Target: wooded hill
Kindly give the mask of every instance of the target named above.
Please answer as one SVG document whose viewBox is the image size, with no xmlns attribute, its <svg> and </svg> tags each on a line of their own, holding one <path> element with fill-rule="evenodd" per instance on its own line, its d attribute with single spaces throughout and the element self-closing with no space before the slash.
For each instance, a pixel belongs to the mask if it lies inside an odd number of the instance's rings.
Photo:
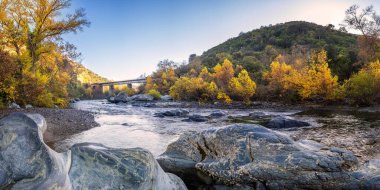
<svg viewBox="0 0 380 190">
<path fill-rule="evenodd" d="M 246 33 L 242 33 L 238 36 L 230 39 L 225 42 L 206 51 L 200 57 L 203 65 L 209 68 L 213 67 L 217 64 L 223 62 L 223 59 L 227 58 L 232 61 L 235 65 L 241 65 L 251 73 L 258 73 L 268 69 L 271 62 L 280 54 L 294 59 L 298 58 L 302 59 L 306 56 L 310 55 L 311 50 L 318 50 L 323 49 L 327 51 L 329 65 L 333 73 L 337 75 L 340 80 L 347 79 L 351 74 L 359 69 L 357 66 L 358 61 L 357 36 L 346 32 L 337 30 L 331 25 L 327 26 L 323 26 L 308 22 L 300 21 L 287 22 L 287 23 L 265 26 Z M 259 80 L 259 74 L 254 79 Z"/>
</svg>

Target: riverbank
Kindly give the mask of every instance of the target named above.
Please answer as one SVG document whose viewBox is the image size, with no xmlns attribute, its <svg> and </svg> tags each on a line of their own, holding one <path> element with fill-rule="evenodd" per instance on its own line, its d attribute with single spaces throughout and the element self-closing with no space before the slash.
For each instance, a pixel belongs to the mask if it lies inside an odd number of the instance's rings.
<svg viewBox="0 0 380 190">
<path fill-rule="evenodd" d="M 28 109 L 0 109 L 0 119 L 7 115 L 14 112 L 35 113 L 41 114 L 45 119 L 47 123 L 47 129 L 44 135 L 44 140 L 48 145 L 50 141 L 51 142 L 59 141 L 64 139 L 70 136 L 91 129 L 100 125 L 94 121 L 94 115 L 87 111 L 80 110 L 74 109 L 64 109 L 42 108 L 32 108 Z"/>
</svg>

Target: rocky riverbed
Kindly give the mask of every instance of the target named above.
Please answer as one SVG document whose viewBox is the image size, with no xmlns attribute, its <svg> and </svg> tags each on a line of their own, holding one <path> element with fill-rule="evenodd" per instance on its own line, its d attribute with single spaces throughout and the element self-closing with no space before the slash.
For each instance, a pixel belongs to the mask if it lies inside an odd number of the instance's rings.
<svg viewBox="0 0 380 190">
<path fill-rule="evenodd" d="M 134 148 L 141 147 L 152 153 L 152 157 L 157 159 L 164 171 L 174 173 L 183 179 L 189 189 L 209 188 L 230 189 L 340 189 L 380 189 L 380 178 L 379 174 L 380 162 L 379 148 L 380 140 L 380 115 L 377 109 L 351 111 L 353 110 L 348 108 L 295 107 L 288 107 L 264 104 L 242 109 L 234 107 L 227 109 L 215 105 L 208 108 L 191 103 L 183 102 L 145 100 L 110 103 L 106 100 L 78 101 L 72 105 L 74 115 L 91 116 L 100 127 L 91 128 L 97 124 L 87 126 L 89 130 L 84 131 L 80 124 L 85 120 L 69 115 L 73 122 L 67 121 L 63 126 L 72 124 L 66 130 L 78 126 L 77 133 L 63 138 L 50 138 L 56 140 L 49 143 L 50 147 L 63 154 L 73 147 L 78 147 L 77 154 L 79 158 L 96 152 L 105 156 L 118 157 L 136 155 Z M 53 111 L 47 111 L 47 122 L 58 126 Z M 79 174 L 88 170 L 78 166 L 77 174 L 71 176 L 83 178 Z M 113 152 L 133 148 L 128 153 L 118 154 Z M 143 155 L 148 155 L 139 151 L 138 155 Z M 89 174 L 84 177 L 96 177 Z M 60 127 L 49 127 L 53 130 Z"/>
</svg>

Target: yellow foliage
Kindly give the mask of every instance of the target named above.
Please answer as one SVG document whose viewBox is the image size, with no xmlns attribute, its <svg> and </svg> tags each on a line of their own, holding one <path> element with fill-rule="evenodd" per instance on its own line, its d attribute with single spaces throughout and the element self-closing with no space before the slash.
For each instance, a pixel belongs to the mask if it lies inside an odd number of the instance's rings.
<svg viewBox="0 0 380 190">
<path fill-rule="evenodd" d="M 250 102 L 250 98 L 255 94 L 256 88 L 256 84 L 254 81 L 253 82 L 249 76 L 247 71 L 243 69 L 240 73 L 239 73 L 237 78 L 234 77 L 230 82 L 230 92 L 232 96 L 238 98 L 236 99 L 242 100 L 246 103 L 248 103 Z"/>
<path fill-rule="evenodd" d="M 198 77 L 196 78 L 180 77 L 171 88 L 170 90 L 170 94 L 174 99 L 179 100 L 202 100 L 202 97 L 204 97 L 207 91 L 207 87 L 210 85 L 206 82 L 202 80 L 204 79 Z"/>
<path fill-rule="evenodd" d="M 147 94 L 151 96 L 156 100 L 159 100 L 161 97 L 160 91 L 159 93 L 157 90 L 152 89 L 148 91 Z"/>
<path fill-rule="evenodd" d="M 341 94 L 337 76 L 333 76 L 327 62 L 327 52 L 323 50 L 318 53 L 313 53 L 310 60 L 310 65 L 295 69 L 292 66 L 285 63 L 280 63 L 277 61 L 272 62 L 270 66 L 271 70 L 263 75 L 264 79 L 269 81 L 268 87 L 276 92 L 280 96 L 288 94 L 292 94 L 292 92 L 296 92 L 303 99 L 312 99 L 335 100 L 341 98 Z"/>
<path fill-rule="evenodd" d="M 232 99 L 225 93 L 220 91 L 217 96 L 217 99 L 227 104 L 231 104 L 232 103 Z"/>
<path fill-rule="evenodd" d="M 380 61 L 375 61 L 377 62 L 372 62 L 362 69 L 357 73 L 353 75 L 345 82 L 344 86 L 347 96 L 357 103 L 362 104 L 370 104 L 377 100 L 378 102 L 380 99 Z"/>
<path fill-rule="evenodd" d="M 234 76 L 234 71 L 233 64 L 227 59 L 225 59 L 222 65 L 218 64 L 214 67 L 214 74 L 215 80 L 219 87 L 219 88 L 224 89 L 228 89 L 228 86 L 230 81 Z"/>
<path fill-rule="evenodd" d="M 203 79 L 203 80 L 207 82 L 211 82 L 213 79 L 212 73 L 211 75 L 206 67 L 205 67 L 201 70 L 201 74 L 200 72 L 199 77 Z"/>
</svg>

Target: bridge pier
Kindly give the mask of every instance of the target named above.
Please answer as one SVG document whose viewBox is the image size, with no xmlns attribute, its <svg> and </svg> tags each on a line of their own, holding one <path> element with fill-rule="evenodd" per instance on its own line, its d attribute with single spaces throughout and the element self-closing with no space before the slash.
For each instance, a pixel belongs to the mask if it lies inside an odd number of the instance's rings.
<svg viewBox="0 0 380 190">
<path fill-rule="evenodd" d="M 114 94 L 115 90 L 114 85 L 110 85 L 109 88 L 109 96 L 115 95 Z"/>
<path fill-rule="evenodd" d="M 97 98 L 103 98 L 104 96 L 103 90 L 103 86 L 101 85 L 94 85 L 96 86 L 92 86 L 92 90 L 93 98 L 99 99 Z"/>
<path fill-rule="evenodd" d="M 130 90 L 132 87 L 132 83 L 128 83 L 127 86 Z"/>
</svg>

